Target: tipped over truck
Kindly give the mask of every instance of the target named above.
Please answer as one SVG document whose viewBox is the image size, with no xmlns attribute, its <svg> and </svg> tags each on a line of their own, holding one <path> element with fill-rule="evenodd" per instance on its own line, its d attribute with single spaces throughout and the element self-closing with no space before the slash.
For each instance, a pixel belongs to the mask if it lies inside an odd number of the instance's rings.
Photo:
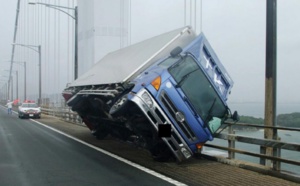
<svg viewBox="0 0 300 186">
<path fill-rule="evenodd" d="M 165 161 L 174 156 L 179 162 L 188 159 L 198 153 L 207 140 L 213 140 L 214 135 L 221 129 L 226 119 L 236 119 L 237 114 L 232 114 L 226 102 L 233 85 L 232 80 L 214 52 L 203 33 L 197 36 L 190 27 L 184 27 L 149 39 L 108 54 L 97 63 L 92 68 L 66 87 L 63 94 L 68 106 L 79 115 L 84 123 L 98 139 L 102 139 L 109 135 L 113 136 L 125 141 L 130 141 L 150 151 L 154 159 L 158 161 Z"/>
</svg>

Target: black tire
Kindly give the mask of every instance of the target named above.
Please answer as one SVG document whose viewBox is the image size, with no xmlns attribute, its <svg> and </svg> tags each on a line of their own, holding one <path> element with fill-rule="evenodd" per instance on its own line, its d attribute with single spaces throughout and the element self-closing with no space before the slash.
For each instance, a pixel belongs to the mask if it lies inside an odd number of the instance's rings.
<svg viewBox="0 0 300 186">
<path fill-rule="evenodd" d="M 128 103 L 129 102 L 127 98 L 127 94 L 124 95 L 113 104 L 113 105 L 110 109 L 109 114 L 113 116 L 116 116 L 122 114 L 125 110 L 126 107 Z"/>
</svg>

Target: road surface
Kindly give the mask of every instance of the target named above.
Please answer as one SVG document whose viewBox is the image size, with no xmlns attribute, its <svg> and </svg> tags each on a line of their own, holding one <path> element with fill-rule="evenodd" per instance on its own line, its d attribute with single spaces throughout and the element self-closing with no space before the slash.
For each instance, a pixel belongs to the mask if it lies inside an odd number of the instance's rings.
<svg viewBox="0 0 300 186">
<path fill-rule="evenodd" d="M 82 186 L 91 185 L 171 185 L 181 185 L 181 183 L 152 171 L 136 165 L 133 166 L 125 160 L 120 160 L 112 157 L 108 154 L 103 153 L 98 149 L 62 134 L 54 130 L 48 128 L 29 119 L 18 119 L 16 112 L 12 115 L 7 114 L 5 108 L 0 107 L 0 185 L 7 186 L 11 185 L 30 186 L 53 185 L 70 185 L 74 186 L 78 185 Z"/>
</svg>

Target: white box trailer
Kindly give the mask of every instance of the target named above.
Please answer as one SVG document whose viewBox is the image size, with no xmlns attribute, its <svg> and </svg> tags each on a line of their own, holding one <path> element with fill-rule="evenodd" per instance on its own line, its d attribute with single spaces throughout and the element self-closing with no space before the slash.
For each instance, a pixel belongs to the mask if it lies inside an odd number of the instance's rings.
<svg viewBox="0 0 300 186">
<path fill-rule="evenodd" d="M 132 80 L 134 78 L 145 69 L 147 68 L 159 59 L 168 55 L 176 46 L 180 46 L 183 48 L 189 44 L 196 36 L 193 30 L 189 27 L 185 27 L 166 33 L 160 35 L 135 44 L 108 54 L 100 60 L 88 71 L 82 75 L 68 86 L 73 87 L 78 86 L 97 85 L 104 84 L 121 83 Z"/>
</svg>

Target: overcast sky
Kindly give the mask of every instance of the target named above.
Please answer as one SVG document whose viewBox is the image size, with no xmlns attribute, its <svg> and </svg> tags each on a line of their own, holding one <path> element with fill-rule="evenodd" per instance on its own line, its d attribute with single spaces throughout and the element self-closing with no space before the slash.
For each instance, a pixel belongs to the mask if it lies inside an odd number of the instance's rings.
<svg viewBox="0 0 300 186">
<path fill-rule="evenodd" d="M 183 0 L 131 0 L 132 7 L 131 10 L 131 42 L 134 43 L 148 38 L 183 26 L 184 24 L 191 25 L 195 28 L 197 32 L 203 31 L 221 61 L 231 76 L 235 83 L 229 98 L 229 102 L 264 102 L 265 88 L 265 52 L 266 18 L 266 0 L 202 0 L 202 7 L 199 0 L 196 7 L 196 16 L 191 15 L 187 11 L 185 17 L 183 7 L 186 3 L 188 7 L 190 2 L 195 3 L 195 1 Z M 299 71 L 300 67 L 300 62 L 298 54 L 300 53 L 300 0 L 277 0 L 277 55 L 277 99 L 278 103 L 296 103 L 300 106 L 300 75 Z M 0 33 L 0 68 L 3 69 L 2 61 L 11 59 L 11 54 L 12 46 L 17 0 L 0 0 L 1 4 L 0 9 L 0 24 L 1 28 Z M 0 75 L 6 74 L 0 71 Z"/>
<path fill-rule="evenodd" d="M 17 4 L 15 0 L 10 1 L 0 0 L 1 5 L 0 8 L 0 60 L 0 88 L 3 90 L 2 88 L 4 84 L 4 79 L 6 83 L 8 78 L 9 77 L 5 77 L 9 75 L 8 72 L 3 71 L 5 70 L 9 70 L 9 63 L 3 61 L 9 60 L 12 52 L 11 51 L 11 45 L 13 37 L 14 21 L 14 20 L 16 13 L 16 4 Z"/>
<path fill-rule="evenodd" d="M 1 28 L 0 35 L 0 58 L 1 62 L 4 60 L 10 59 L 11 53 L 11 45 L 13 38 L 13 33 L 15 21 L 14 22 L 16 15 L 16 9 L 17 1 L 15 0 L 8 1 L 4 0 L 0 0 L 1 4 L 0 9 L 0 24 Z"/>
</svg>

